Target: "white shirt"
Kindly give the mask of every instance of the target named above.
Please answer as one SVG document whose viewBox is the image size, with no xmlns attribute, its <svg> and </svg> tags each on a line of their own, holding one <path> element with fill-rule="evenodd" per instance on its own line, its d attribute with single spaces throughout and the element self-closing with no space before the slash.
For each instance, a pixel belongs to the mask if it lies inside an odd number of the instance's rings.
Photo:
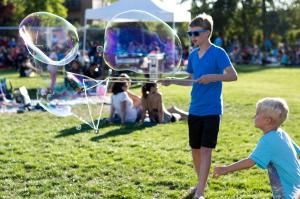
<svg viewBox="0 0 300 199">
<path fill-rule="evenodd" d="M 111 103 L 112 105 L 115 109 L 115 114 L 118 114 L 116 115 L 121 116 L 121 103 L 125 101 L 126 101 L 126 107 L 125 122 L 135 122 L 137 118 L 137 111 L 133 104 L 133 103 L 132 99 L 128 96 L 127 92 L 123 91 L 125 92 L 121 92 L 115 95 L 112 95 L 111 99 Z"/>
</svg>

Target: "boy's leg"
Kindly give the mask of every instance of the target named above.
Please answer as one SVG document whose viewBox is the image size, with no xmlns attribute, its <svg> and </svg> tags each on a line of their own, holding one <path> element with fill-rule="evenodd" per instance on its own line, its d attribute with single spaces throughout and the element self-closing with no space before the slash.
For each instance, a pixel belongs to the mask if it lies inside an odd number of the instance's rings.
<svg viewBox="0 0 300 199">
<path fill-rule="evenodd" d="M 200 164 L 199 179 L 197 187 L 197 193 L 202 193 L 199 195 L 204 195 L 205 188 L 206 186 L 210 168 L 211 164 L 212 154 L 212 150 L 216 147 L 218 134 L 219 130 L 221 117 L 218 115 L 212 115 L 210 116 L 205 116 L 204 119 L 204 125 L 202 137 L 201 141 L 200 156 Z"/>
<path fill-rule="evenodd" d="M 200 167 L 201 156 L 200 149 L 192 149 L 192 157 L 195 171 L 197 175 L 198 179 L 199 182 Z"/>
<path fill-rule="evenodd" d="M 203 127 L 204 127 L 202 118 L 198 116 L 190 115 L 188 117 L 189 135 L 189 144 L 192 150 L 192 157 L 195 171 L 199 182 L 199 176 L 201 159 L 201 155 L 200 151 L 202 136 L 203 131 Z"/>
<path fill-rule="evenodd" d="M 212 148 L 202 147 L 201 146 L 200 153 L 200 163 L 199 174 L 198 179 L 199 179 L 197 187 L 197 192 L 204 194 L 204 192 L 207 182 L 208 177 L 211 164 L 211 160 Z"/>
</svg>

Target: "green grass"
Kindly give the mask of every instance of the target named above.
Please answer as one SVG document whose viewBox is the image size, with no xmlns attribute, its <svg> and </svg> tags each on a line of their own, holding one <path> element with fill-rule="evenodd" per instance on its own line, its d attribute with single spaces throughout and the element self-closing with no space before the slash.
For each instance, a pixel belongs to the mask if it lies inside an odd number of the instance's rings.
<svg viewBox="0 0 300 199">
<path fill-rule="evenodd" d="M 120 126 L 116 125 L 109 126 L 101 125 L 99 134 L 95 134 L 90 128 L 84 125 L 79 131 L 75 128 L 81 123 L 74 117 L 59 118 L 44 112 L 30 112 L 22 114 L 0 114 L 0 198 L 105 198 L 109 199 L 126 198 L 180 198 L 184 197 L 188 188 L 196 184 L 196 179 L 191 160 L 187 136 L 187 125 L 186 121 L 170 124 L 153 126 L 137 125 Z M 300 79 L 300 68 L 268 68 L 256 66 L 238 66 L 239 78 L 238 82 L 224 83 L 224 113 L 217 147 L 213 154 L 213 165 L 228 164 L 248 156 L 252 151 L 261 135 L 260 131 L 254 128 L 252 118 L 254 114 L 256 101 L 262 97 L 271 96 L 277 96 L 286 98 L 290 107 L 289 119 L 283 127 L 298 144 L 300 144 L 299 128 L 300 124 Z M 238 172 L 216 179 L 210 176 L 206 193 L 206 198 L 271 198 L 271 192 L 266 171 L 255 168 Z M 167 106 L 174 105 L 186 109 L 188 108 L 190 87 L 171 86 L 160 88 Z M 33 90 L 41 83 L 39 78 L 19 78 L 17 73 L 10 71 L 0 71 L 0 77 L 4 76 L 11 80 L 14 87 L 26 86 L 29 90 Z M 140 88 L 136 88 L 135 92 L 139 93 Z"/>
</svg>

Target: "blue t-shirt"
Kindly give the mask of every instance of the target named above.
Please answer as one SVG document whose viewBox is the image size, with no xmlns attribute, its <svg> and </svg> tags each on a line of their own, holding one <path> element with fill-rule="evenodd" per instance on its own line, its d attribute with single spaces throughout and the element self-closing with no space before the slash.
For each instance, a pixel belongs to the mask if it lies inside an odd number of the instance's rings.
<svg viewBox="0 0 300 199">
<path fill-rule="evenodd" d="M 189 110 L 189 114 L 198 116 L 215 115 L 220 115 L 223 113 L 222 102 L 222 82 L 211 82 L 213 83 L 205 84 L 193 83 L 191 94 L 191 100 Z M 202 75 L 213 74 L 223 74 L 226 67 L 232 66 L 231 62 L 229 58 L 224 49 L 216 46 L 212 44 L 201 58 L 200 58 L 198 54 L 199 48 L 194 49 L 189 56 L 188 63 L 187 72 L 192 74 L 192 79 L 195 80 L 199 79 Z"/>
<path fill-rule="evenodd" d="M 292 199 L 294 194 L 295 194 L 296 190 L 300 188 L 300 163 L 298 157 L 300 153 L 300 149 L 291 139 L 287 133 L 281 129 L 277 131 L 271 131 L 261 137 L 256 147 L 252 153 L 249 157 L 252 160 L 261 168 L 268 169 L 268 172 L 272 189 L 274 199 L 282 198 L 287 199 Z"/>
</svg>

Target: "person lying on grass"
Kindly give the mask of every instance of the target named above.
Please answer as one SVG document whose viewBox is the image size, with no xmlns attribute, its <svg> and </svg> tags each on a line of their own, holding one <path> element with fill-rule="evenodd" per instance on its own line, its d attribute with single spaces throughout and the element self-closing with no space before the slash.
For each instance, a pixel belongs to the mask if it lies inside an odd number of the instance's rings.
<svg viewBox="0 0 300 199">
<path fill-rule="evenodd" d="M 280 98 L 265 98 L 258 101 L 256 107 L 256 113 L 254 121 L 255 127 L 262 130 L 263 134 L 255 148 L 249 157 L 227 166 L 217 166 L 214 170 L 214 176 L 217 177 L 236 171 L 249 168 L 255 165 L 263 169 L 268 169 L 269 178 L 274 199 L 293 199 L 297 191 L 300 187 L 300 165 L 299 161 L 300 149 L 284 130 L 280 128 L 281 124 L 285 121 L 288 115 L 288 106 L 285 100 Z"/>
</svg>

